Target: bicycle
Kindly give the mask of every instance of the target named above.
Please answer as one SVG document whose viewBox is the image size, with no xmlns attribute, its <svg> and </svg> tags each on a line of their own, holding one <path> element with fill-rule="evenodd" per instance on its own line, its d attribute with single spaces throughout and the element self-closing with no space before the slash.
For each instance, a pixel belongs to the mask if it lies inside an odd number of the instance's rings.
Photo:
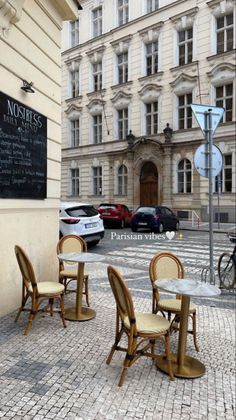
<svg viewBox="0 0 236 420">
<path fill-rule="evenodd" d="M 218 274 L 220 281 L 220 288 L 223 288 L 228 290 L 232 289 L 236 287 L 236 227 L 234 230 L 229 232 L 228 235 L 230 241 L 235 244 L 232 254 L 228 252 L 224 252 L 220 257 L 218 263 Z"/>
</svg>

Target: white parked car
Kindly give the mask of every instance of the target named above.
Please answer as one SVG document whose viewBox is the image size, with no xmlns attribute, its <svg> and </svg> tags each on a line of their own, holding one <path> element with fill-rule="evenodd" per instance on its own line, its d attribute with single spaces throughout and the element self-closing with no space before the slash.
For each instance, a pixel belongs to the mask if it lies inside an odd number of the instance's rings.
<svg viewBox="0 0 236 420">
<path fill-rule="evenodd" d="M 104 228 L 103 221 L 100 215 L 97 211 L 92 205 L 87 203 L 71 202 L 62 202 L 60 208 L 60 236 L 72 234 L 79 235 L 89 244 L 95 245 L 103 238 L 104 234 Z"/>
</svg>

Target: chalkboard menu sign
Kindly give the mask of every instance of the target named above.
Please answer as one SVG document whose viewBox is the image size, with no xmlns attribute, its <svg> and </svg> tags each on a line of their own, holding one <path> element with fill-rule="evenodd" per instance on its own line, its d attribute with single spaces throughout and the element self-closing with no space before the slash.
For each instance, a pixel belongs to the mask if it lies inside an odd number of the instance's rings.
<svg viewBox="0 0 236 420">
<path fill-rule="evenodd" d="M 0 92 L 0 198 L 19 198 L 42 199 L 46 198 L 47 175 L 47 118 L 31 108 Z"/>
</svg>

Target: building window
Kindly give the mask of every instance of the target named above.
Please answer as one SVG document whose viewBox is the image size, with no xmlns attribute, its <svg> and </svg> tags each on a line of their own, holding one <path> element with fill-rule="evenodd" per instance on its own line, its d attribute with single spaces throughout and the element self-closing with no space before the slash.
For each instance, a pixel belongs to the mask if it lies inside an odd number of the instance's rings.
<svg viewBox="0 0 236 420">
<path fill-rule="evenodd" d="M 178 193 L 191 193 L 191 180 L 192 176 L 191 163 L 188 159 L 182 159 L 178 164 L 177 176 L 178 178 Z"/>
<path fill-rule="evenodd" d="M 72 120 L 70 121 L 71 129 L 71 147 L 75 147 L 79 146 L 80 134 L 80 130 L 79 119 L 75 119 L 77 120 Z"/>
<path fill-rule="evenodd" d="M 222 122 L 232 121 L 233 117 L 233 83 L 225 85 L 216 87 L 216 106 L 225 108 L 225 111 L 221 121 Z"/>
<path fill-rule="evenodd" d="M 118 0 L 118 24 L 119 26 L 124 24 L 128 22 L 129 18 L 129 0 Z"/>
<path fill-rule="evenodd" d="M 233 13 L 225 16 L 220 17 L 216 19 L 216 23 L 217 43 L 217 53 L 220 53 L 228 51 L 233 49 Z"/>
<path fill-rule="evenodd" d="M 149 13 L 158 9 L 159 7 L 159 0 L 147 0 L 147 13 Z"/>
<path fill-rule="evenodd" d="M 100 114 L 93 117 L 93 136 L 94 144 L 98 144 L 102 143 L 102 115 Z"/>
<path fill-rule="evenodd" d="M 191 128 L 192 126 L 192 112 L 191 108 L 192 100 L 192 93 L 189 93 L 189 94 L 178 96 L 178 115 L 179 129 L 184 129 Z"/>
<path fill-rule="evenodd" d="M 154 74 L 158 72 L 158 43 L 157 41 L 146 45 L 146 67 L 147 75 L 149 75 Z"/>
<path fill-rule="evenodd" d="M 128 133 L 128 108 L 124 108 L 126 109 L 119 110 L 118 113 L 118 138 L 121 139 L 125 139 Z"/>
<path fill-rule="evenodd" d="M 178 32 L 178 40 L 179 60 L 179 66 L 181 66 L 192 62 L 193 41 L 193 30 L 194 29 L 190 28 L 189 29 Z"/>
<path fill-rule="evenodd" d="M 157 134 L 158 132 L 158 102 L 152 102 L 154 103 L 146 104 L 146 134 L 149 135 Z"/>
<path fill-rule="evenodd" d="M 123 53 L 119 55 L 118 56 L 118 82 L 119 84 L 126 83 L 128 80 L 128 53 Z"/>
<path fill-rule="evenodd" d="M 127 168 L 125 165 L 121 165 L 118 170 L 118 194 L 121 195 L 127 195 L 127 180 L 128 178 L 127 171 L 128 173 Z"/>
<path fill-rule="evenodd" d="M 71 174 L 71 195 L 74 196 L 78 196 L 79 194 L 79 170 L 77 167 L 76 169 L 72 169 L 70 170 Z"/>
<path fill-rule="evenodd" d="M 77 20 L 73 22 L 70 22 L 70 26 L 71 40 L 71 47 L 73 47 L 79 44 L 79 20 Z"/>
<path fill-rule="evenodd" d="M 96 195 L 102 195 L 102 167 L 100 166 L 96 167 L 93 167 L 93 194 Z"/>
<path fill-rule="evenodd" d="M 95 63 L 97 64 L 93 64 L 93 77 L 94 91 L 98 91 L 102 89 L 102 63 Z"/>
<path fill-rule="evenodd" d="M 223 169 L 220 173 L 215 179 L 215 191 L 218 192 L 218 184 L 220 192 L 232 192 L 232 154 L 227 154 L 223 156 Z M 220 181 L 220 186 L 219 183 L 219 179 Z"/>
<path fill-rule="evenodd" d="M 71 97 L 74 98 L 78 96 L 79 94 L 79 71 L 77 70 L 70 72 L 71 82 Z"/>
<path fill-rule="evenodd" d="M 102 7 L 98 7 L 92 11 L 93 29 L 93 35 L 94 37 L 98 36 L 102 34 Z"/>
</svg>

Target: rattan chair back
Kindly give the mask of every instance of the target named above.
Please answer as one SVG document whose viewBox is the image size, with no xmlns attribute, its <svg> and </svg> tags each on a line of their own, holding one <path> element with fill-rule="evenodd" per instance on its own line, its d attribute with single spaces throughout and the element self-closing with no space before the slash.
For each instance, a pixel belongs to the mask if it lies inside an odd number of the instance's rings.
<svg viewBox="0 0 236 420">
<path fill-rule="evenodd" d="M 57 245 L 57 254 L 62 253 L 69 253 L 74 252 L 78 253 L 87 251 L 87 245 L 85 241 L 80 236 L 76 235 L 67 235 L 62 237 L 59 241 Z M 66 261 L 66 264 L 70 265 L 74 265 L 74 262 L 72 262 Z"/>
<path fill-rule="evenodd" d="M 15 253 L 19 267 L 21 272 L 24 285 L 27 290 L 28 290 L 30 283 L 32 287 L 32 289 L 36 288 L 36 292 L 37 290 L 37 284 L 33 267 L 28 257 L 25 252 L 20 246 L 16 245 L 15 248 Z"/>
<path fill-rule="evenodd" d="M 150 263 L 149 269 L 150 277 L 151 281 L 154 282 L 159 279 L 166 278 L 168 279 L 173 278 L 183 278 L 184 276 L 184 270 L 183 266 L 181 262 L 177 256 L 169 252 L 160 252 L 153 257 Z"/>
<path fill-rule="evenodd" d="M 109 266 L 107 270 L 108 274 L 108 277 L 111 287 L 117 306 L 118 311 L 121 319 L 123 320 L 126 316 L 129 318 L 130 324 L 135 324 L 134 319 L 135 321 L 134 308 L 132 298 L 130 293 L 123 279 L 117 270 L 113 266 Z"/>
</svg>

